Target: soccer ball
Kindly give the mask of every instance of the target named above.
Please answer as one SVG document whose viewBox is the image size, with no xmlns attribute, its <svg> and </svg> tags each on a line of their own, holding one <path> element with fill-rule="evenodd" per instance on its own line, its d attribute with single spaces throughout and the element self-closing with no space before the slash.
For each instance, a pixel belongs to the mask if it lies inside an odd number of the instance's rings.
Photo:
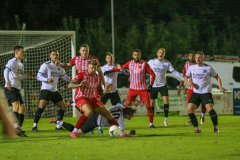
<svg viewBox="0 0 240 160">
<path fill-rule="evenodd" d="M 119 136 L 121 133 L 121 128 L 120 127 L 116 125 L 112 125 L 109 129 L 109 132 L 110 136 L 115 137 L 119 137 Z"/>
</svg>

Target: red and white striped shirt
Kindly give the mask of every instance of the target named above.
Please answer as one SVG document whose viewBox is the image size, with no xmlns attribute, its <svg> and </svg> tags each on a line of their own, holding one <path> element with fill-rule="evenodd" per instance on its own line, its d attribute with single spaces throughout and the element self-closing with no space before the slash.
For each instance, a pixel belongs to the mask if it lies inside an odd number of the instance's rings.
<svg viewBox="0 0 240 160">
<path fill-rule="evenodd" d="M 186 75 L 187 70 L 188 70 L 191 65 L 189 61 L 184 65 L 183 73 L 183 77 L 187 76 Z M 189 87 L 187 88 L 193 90 L 193 86 L 191 86 Z M 190 81 L 192 82 L 192 77 L 190 77 L 189 80 Z M 194 62 L 194 64 L 195 64 L 195 63 Z"/>
<path fill-rule="evenodd" d="M 130 72 L 130 88 L 133 89 L 138 90 L 142 90 L 147 89 L 146 76 L 146 71 L 152 76 L 151 83 L 151 85 L 153 85 L 155 78 L 155 74 L 150 67 L 148 63 L 143 60 L 142 60 L 138 63 L 137 64 L 134 60 L 130 60 L 132 61 L 129 61 L 121 67 L 124 68 L 128 68 Z"/>
<path fill-rule="evenodd" d="M 75 95 L 75 100 L 76 102 L 78 98 L 83 98 L 81 97 L 88 98 L 93 98 L 94 96 L 94 92 L 96 91 L 97 87 L 102 87 L 101 77 L 97 74 L 91 75 L 87 72 L 89 71 L 84 71 L 86 72 L 82 72 L 76 75 L 76 76 L 77 77 L 73 78 L 79 82 L 79 85 L 82 81 L 86 81 L 88 82 L 86 86 L 82 86 L 77 88 Z"/>
<path fill-rule="evenodd" d="M 77 68 L 78 73 L 87 71 L 88 67 L 88 62 L 92 59 L 96 59 L 98 63 L 99 63 L 97 67 L 101 67 L 100 66 L 99 60 L 95 57 L 91 55 L 89 55 L 87 59 L 82 59 L 81 55 L 79 56 L 77 56 L 72 59 L 69 63 L 70 64 L 73 66 L 76 65 L 76 70 Z"/>
</svg>

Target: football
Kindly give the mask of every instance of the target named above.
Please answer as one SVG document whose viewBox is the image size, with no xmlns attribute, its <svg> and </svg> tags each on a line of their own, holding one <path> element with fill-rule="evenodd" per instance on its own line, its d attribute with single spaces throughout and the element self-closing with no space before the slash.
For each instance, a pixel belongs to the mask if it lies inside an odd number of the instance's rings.
<svg viewBox="0 0 240 160">
<path fill-rule="evenodd" d="M 119 137 L 119 136 L 121 133 L 121 128 L 120 127 L 116 125 L 112 125 L 109 129 L 109 132 L 110 136 L 115 137 Z"/>
</svg>

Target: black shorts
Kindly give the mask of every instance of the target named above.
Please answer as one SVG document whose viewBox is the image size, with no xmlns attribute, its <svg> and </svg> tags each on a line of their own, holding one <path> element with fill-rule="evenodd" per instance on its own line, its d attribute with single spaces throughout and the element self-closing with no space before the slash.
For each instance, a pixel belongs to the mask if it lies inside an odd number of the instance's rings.
<svg viewBox="0 0 240 160">
<path fill-rule="evenodd" d="M 110 93 L 107 93 L 103 96 L 101 97 L 100 101 L 104 104 L 106 104 L 109 99 L 111 100 L 112 105 L 116 105 L 116 104 L 121 102 L 120 97 L 118 93 L 118 91 Z"/>
<path fill-rule="evenodd" d="M 165 86 L 159 87 L 152 87 L 152 91 L 150 93 L 150 98 L 153 99 L 157 99 L 158 97 L 158 93 L 159 91 L 162 97 L 164 96 L 168 96 L 168 89 L 166 85 Z"/>
<path fill-rule="evenodd" d="M 203 94 L 193 93 L 190 98 L 188 103 L 192 103 L 196 105 L 197 105 L 198 108 L 200 104 L 202 101 L 202 105 L 205 106 L 205 105 L 210 103 L 214 104 L 213 98 L 212 97 L 212 93 L 207 93 Z"/>
<path fill-rule="evenodd" d="M 63 101 L 63 99 L 61 95 L 58 91 L 54 92 L 47 90 L 41 90 L 40 93 L 39 100 L 42 100 L 51 101 L 55 104 L 61 101 Z"/>
<path fill-rule="evenodd" d="M 11 90 L 9 90 L 6 88 L 4 88 L 4 92 L 6 97 L 8 101 L 9 106 L 12 106 L 12 103 L 18 101 L 21 103 L 19 104 L 23 104 L 24 102 L 21 94 L 19 89 L 17 89 L 13 87 L 12 86 Z"/>
<path fill-rule="evenodd" d="M 80 129 L 81 129 L 83 133 L 87 133 L 94 129 L 96 127 L 98 127 L 97 122 L 97 121 L 99 114 L 92 114 L 94 115 L 90 116 Z"/>
</svg>

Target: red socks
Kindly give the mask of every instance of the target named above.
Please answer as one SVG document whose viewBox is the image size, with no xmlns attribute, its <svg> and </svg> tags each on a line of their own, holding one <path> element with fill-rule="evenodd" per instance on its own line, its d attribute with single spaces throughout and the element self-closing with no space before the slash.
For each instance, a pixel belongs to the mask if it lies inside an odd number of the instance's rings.
<svg viewBox="0 0 240 160">
<path fill-rule="evenodd" d="M 205 106 L 201 106 L 201 112 L 204 113 L 206 112 L 206 110 Z"/>
<path fill-rule="evenodd" d="M 78 128 L 82 128 L 81 127 L 85 122 L 88 118 L 89 117 L 87 117 L 83 114 L 79 119 L 76 125 L 75 124 L 75 128 L 80 129 Z"/>
<path fill-rule="evenodd" d="M 110 119 L 112 120 L 108 120 L 109 123 L 112 127 L 112 125 L 116 125 L 119 126 L 119 125 L 115 118 Z"/>
<path fill-rule="evenodd" d="M 152 123 L 153 123 L 153 115 L 154 117 L 152 109 L 150 105 L 146 105 L 146 107 L 148 111 L 149 122 Z"/>
</svg>

